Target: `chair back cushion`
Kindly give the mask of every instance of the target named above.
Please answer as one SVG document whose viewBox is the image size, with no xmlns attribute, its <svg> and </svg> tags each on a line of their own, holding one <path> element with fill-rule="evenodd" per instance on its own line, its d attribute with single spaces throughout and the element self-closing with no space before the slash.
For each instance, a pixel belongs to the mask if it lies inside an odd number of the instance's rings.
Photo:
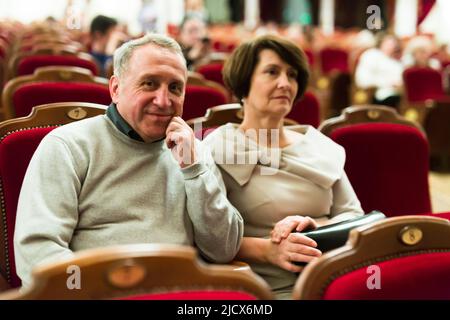
<svg viewBox="0 0 450 320">
<path fill-rule="evenodd" d="M 94 75 L 98 76 L 98 68 L 95 62 L 84 59 L 79 58 L 75 56 L 55 55 L 35 55 L 31 56 L 28 56 L 21 59 L 18 65 L 17 76 L 29 74 L 33 74 L 35 70 L 40 67 L 47 66 L 58 65 L 71 66 L 75 66 L 85 68 L 90 70 Z"/>
<path fill-rule="evenodd" d="M 320 53 L 321 69 L 323 74 L 327 74 L 334 70 L 339 71 L 345 72 L 349 72 L 348 53 L 344 50 L 336 48 L 324 48 Z"/>
<path fill-rule="evenodd" d="M 369 212 L 373 210 L 378 210 L 390 216 L 431 212 L 428 178 L 429 158 L 428 144 L 424 135 L 414 127 L 399 124 L 383 123 L 364 123 L 339 128 L 331 132 L 330 137 L 346 149 L 346 161 L 345 170 L 365 212 Z"/>
<path fill-rule="evenodd" d="M 201 74 L 208 80 L 210 80 L 218 83 L 224 86 L 224 82 L 222 76 L 223 63 L 213 63 L 211 64 L 206 64 L 199 67 L 198 66 L 197 72 Z"/>
<path fill-rule="evenodd" d="M 204 116 L 207 109 L 214 106 L 225 104 L 227 101 L 227 99 L 223 93 L 213 88 L 199 86 L 189 85 L 186 88 L 185 100 L 183 110 L 183 119 L 187 120 L 198 117 Z"/>
<path fill-rule="evenodd" d="M 416 67 L 412 67 L 405 70 L 403 74 L 404 82 L 406 92 L 407 100 L 410 102 L 423 102 L 428 99 L 439 99 L 445 96 L 444 88 L 443 87 L 442 76 L 440 72 L 431 68 Z"/>
<path fill-rule="evenodd" d="M 13 240 L 17 206 L 20 191 L 22 184 L 29 162 L 43 137 L 56 127 L 52 127 L 28 129 L 14 132 L 3 138 L 0 142 L 0 170 L 2 206 L 2 210 L 3 230 L 0 230 L 2 237 L 6 242 L 4 248 L 0 249 L 2 255 L 0 258 L 1 268 L 5 267 L 7 269 L 1 271 L 6 273 L 11 286 L 16 287 L 20 286 L 20 280 L 16 274 L 15 267 Z M 7 265 L 3 266 L 4 262 Z"/>
<path fill-rule="evenodd" d="M 312 126 L 316 128 L 319 126 L 320 120 L 320 109 L 318 100 L 314 94 L 310 92 L 306 92 L 303 98 L 299 100 L 294 104 L 290 113 L 285 117 L 292 119 L 296 121 L 300 124 L 307 124 Z"/>
<path fill-rule="evenodd" d="M 34 106 L 44 104 L 58 102 L 69 102 L 73 101 L 80 102 L 90 102 L 104 105 L 108 105 L 111 103 L 111 99 L 108 87 L 103 85 L 93 83 L 73 82 L 36 82 L 22 85 L 15 91 L 12 98 L 16 117 L 28 116 Z"/>
<path fill-rule="evenodd" d="M 349 300 L 390 300 L 395 299 L 410 300 L 421 299 L 419 300 L 432 299 L 450 300 L 450 251 L 446 252 L 426 253 L 394 258 L 378 263 L 373 263 L 379 268 L 368 269 L 368 267 L 361 268 L 342 275 L 331 282 L 324 292 L 323 299 L 332 300 L 348 299 Z"/>
</svg>

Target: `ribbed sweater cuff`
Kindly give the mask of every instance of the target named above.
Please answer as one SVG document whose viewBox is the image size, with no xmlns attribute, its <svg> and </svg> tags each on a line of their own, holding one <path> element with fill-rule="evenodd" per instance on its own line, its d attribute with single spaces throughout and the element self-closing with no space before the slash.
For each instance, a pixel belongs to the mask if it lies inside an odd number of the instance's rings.
<svg viewBox="0 0 450 320">
<path fill-rule="evenodd" d="M 182 171 L 185 180 L 193 179 L 197 177 L 202 174 L 208 170 L 208 168 L 205 164 L 201 162 L 198 162 L 180 170 Z"/>
</svg>

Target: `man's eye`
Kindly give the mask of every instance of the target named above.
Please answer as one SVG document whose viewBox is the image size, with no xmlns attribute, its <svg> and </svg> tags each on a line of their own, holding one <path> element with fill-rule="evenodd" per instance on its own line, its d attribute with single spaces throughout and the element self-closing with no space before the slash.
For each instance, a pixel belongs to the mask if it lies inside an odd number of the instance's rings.
<svg viewBox="0 0 450 320">
<path fill-rule="evenodd" d="M 175 84 L 174 84 L 170 86 L 170 90 L 173 92 L 178 94 L 182 92 L 182 86 Z"/>
<path fill-rule="evenodd" d="M 146 81 L 142 84 L 144 84 L 144 86 L 149 87 L 153 87 L 155 86 L 155 82 L 153 81 Z"/>
</svg>

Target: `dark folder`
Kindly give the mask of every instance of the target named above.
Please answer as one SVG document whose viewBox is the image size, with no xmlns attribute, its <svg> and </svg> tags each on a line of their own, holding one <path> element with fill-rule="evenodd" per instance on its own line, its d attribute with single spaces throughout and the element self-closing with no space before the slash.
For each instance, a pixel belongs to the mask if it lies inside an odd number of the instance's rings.
<svg viewBox="0 0 450 320">
<path fill-rule="evenodd" d="M 340 222 L 320 227 L 311 231 L 299 232 L 302 234 L 316 241 L 317 247 L 320 251 L 325 252 L 343 246 L 346 242 L 348 238 L 350 230 L 371 223 L 384 219 L 386 216 L 382 213 L 378 211 L 373 211 L 362 216 Z M 300 265 L 304 265 L 304 263 L 296 263 Z"/>
</svg>

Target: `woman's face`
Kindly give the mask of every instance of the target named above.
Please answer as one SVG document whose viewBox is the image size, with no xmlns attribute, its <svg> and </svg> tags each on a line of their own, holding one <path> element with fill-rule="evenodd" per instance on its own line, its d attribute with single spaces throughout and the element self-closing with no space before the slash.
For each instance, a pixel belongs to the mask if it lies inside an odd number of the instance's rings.
<svg viewBox="0 0 450 320">
<path fill-rule="evenodd" d="M 282 60 L 279 55 L 272 50 L 268 49 L 263 49 L 259 55 L 259 61 L 256 66 L 252 75 L 249 93 L 244 101 L 246 108 L 252 108 L 258 116 L 267 115 L 272 115 L 278 117 L 284 117 L 289 113 L 298 91 L 297 74 L 297 70 Z"/>
</svg>

